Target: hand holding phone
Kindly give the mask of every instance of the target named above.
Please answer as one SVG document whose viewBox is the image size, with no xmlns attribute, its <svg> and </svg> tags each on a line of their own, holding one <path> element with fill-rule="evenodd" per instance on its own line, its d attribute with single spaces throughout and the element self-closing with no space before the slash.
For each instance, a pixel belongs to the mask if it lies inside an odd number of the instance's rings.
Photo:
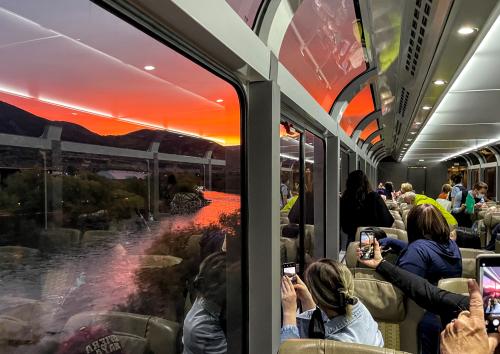
<svg viewBox="0 0 500 354">
<path fill-rule="evenodd" d="M 289 277 L 293 284 L 297 283 L 296 282 L 296 263 L 292 262 L 288 262 L 290 263 L 284 263 L 282 266 L 282 274 L 285 276 Z"/>
<path fill-rule="evenodd" d="M 485 323 L 488 333 L 497 333 L 500 325 L 500 254 L 481 254 L 476 259 L 476 277 L 483 300 Z"/>
<path fill-rule="evenodd" d="M 361 259 L 365 259 L 366 260 L 375 258 L 374 257 L 374 237 L 373 233 L 364 231 L 361 231 L 360 236 L 360 246 L 359 246 L 361 250 Z"/>
</svg>

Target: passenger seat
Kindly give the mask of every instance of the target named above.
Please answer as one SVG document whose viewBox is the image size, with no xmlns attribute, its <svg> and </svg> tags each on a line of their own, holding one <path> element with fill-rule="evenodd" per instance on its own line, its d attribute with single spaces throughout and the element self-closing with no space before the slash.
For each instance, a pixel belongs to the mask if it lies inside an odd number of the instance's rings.
<svg viewBox="0 0 500 354">
<path fill-rule="evenodd" d="M 332 340 L 302 339 L 297 340 L 288 340 L 282 343 L 279 349 L 279 354 L 338 354 L 336 353 L 344 354 L 373 354 L 380 353 L 391 354 L 406 353 L 390 349 L 382 348 L 351 343 L 345 343 Z"/>
<path fill-rule="evenodd" d="M 495 252 L 485 250 L 468 248 L 459 248 L 462 256 L 462 269 L 463 267 L 462 276 L 464 278 L 475 278 L 476 274 L 476 259 L 478 255 L 483 254 L 492 254 Z"/>
<path fill-rule="evenodd" d="M 81 232 L 77 229 L 65 228 L 52 228 L 54 229 L 43 230 L 40 239 L 39 246 L 45 250 L 52 251 L 65 249 L 77 246 L 79 245 Z"/>
</svg>

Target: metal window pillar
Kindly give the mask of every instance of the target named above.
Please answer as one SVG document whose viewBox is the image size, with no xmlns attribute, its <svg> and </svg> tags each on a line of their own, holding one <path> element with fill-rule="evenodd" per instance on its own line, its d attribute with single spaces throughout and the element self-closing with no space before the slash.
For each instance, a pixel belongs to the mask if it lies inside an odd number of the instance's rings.
<svg viewBox="0 0 500 354">
<path fill-rule="evenodd" d="M 248 309 L 249 329 L 249 353 L 277 353 L 280 343 L 281 306 L 280 295 L 280 229 L 279 225 L 280 147 L 279 127 L 280 121 L 280 88 L 274 81 L 253 82 L 249 86 L 249 111 L 247 123 L 247 172 L 248 218 L 248 295 L 249 305 Z"/>
<path fill-rule="evenodd" d="M 328 235 L 326 239 L 326 257 L 337 260 L 339 256 L 340 246 L 340 229 L 339 206 L 340 174 L 340 140 L 338 136 L 331 136 L 326 139 L 326 203 L 325 207 L 326 215 L 326 235 Z"/>
<path fill-rule="evenodd" d="M 495 181 L 496 185 L 496 196 L 495 194 L 496 201 L 500 201 L 500 149 L 494 146 L 490 146 L 489 149 L 495 156 L 496 160 L 496 179 Z"/>
</svg>

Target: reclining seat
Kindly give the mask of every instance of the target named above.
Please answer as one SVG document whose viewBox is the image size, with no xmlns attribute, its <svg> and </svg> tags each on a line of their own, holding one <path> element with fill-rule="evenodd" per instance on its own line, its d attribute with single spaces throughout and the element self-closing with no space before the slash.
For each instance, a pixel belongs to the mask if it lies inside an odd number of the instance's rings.
<svg viewBox="0 0 500 354">
<path fill-rule="evenodd" d="M 82 327 L 98 326 L 102 326 L 110 330 L 118 337 L 121 344 L 127 353 L 141 354 L 149 351 L 154 354 L 165 353 L 177 353 L 179 346 L 178 338 L 180 327 L 178 323 L 151 316 L 120 312 L 106 311 L 98 312 L 90 311 L 77 314 L 71 317 L 66 324 L 63 331 L 65 335 L 70 337 Z"/>
<path fill-rule="evenodd" d="M 403 230 L 395 228 L 379 227 L 382 230 L 388 235 L 386 236 L 393 238 L 407 242 L 408 242 L 408 239 L 406 230 Z M 358 227 L 358 228 L 355 235 L 355 241 L 359 241 L 360 239 L 360 232 L 365 229 L 369 227 L 370 226 L 365 226 L 363 227 Z"/>
<path fill-rule="evenodd" d="M 405 333 L 413 331 L 412 335 L 407 335 L 403 339 L 402 332 L 402 325 L 408 318 L 406 305 L 404 296 L 401 291 L 385 280 L 372 269 L 356 268 L 358 269 L 351 269 L 354 275 L 354 293 L 361 301 L 365 305 L 379 325 L 379 328 L 384 338 L 385 347 L 396 350 L 402 349 L 411 352 L 416 352 L 417 345 L 416 332 L 417 321 L 413 326 L 406 324 Z"/>
<path fill-rule="evenodd" d="M 476 259 L 478 255 L 483 254 L 491 254 L 495 252 L 485 250 L 468 248 L 459 248 L 462 256 L 462 268 L 463 266 L 462 277 L 465 278 L 475 278 L 476 274 Z"/>
<path fill-rule="evenodd" d="M 404 353 L 406 352 L 397 351 L 392 349 L 382 348 L 358 344 L 346 343 L 330 340 L 300 339 L 298 340 L 288 340 L 282 343 L 279 350 L 279 354 L 338 354 L 336 353 L 345 354 L 373 354 L 380 353 L 393 354 Z"/>
<path fill-rule="evenodd" d="M 492 232 L 495 226 L 499 223 L 500 223 L 500 212 L 496 211 L 490 211 L 486 213 L 485 213 L 484 217 L 483 222 L 486 228 L 486 234 L 484 242 L 484 244 L 488 243 L 491 238 L 492 236 L 493 238 Z"/>
<path fill-rule="evenodd" d="M 80 242 L 80 230 L 76 229 L 66 228 L 52 228 L 54 229 L 43 230 L 41 235 L 39 244 L 41 249 L 50 251 L 59 250 L 65 249 L 73 247 L 78 246 Z"/>
</svg>

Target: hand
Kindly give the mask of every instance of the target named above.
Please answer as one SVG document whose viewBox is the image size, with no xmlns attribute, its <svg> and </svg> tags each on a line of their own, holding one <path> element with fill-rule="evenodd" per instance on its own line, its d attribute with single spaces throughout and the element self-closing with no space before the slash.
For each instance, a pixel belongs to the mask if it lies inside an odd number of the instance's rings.
<svg viewBox="0 0 500 354">
<path fill-rule="evenodd" d="M 294 286 L 297 296 L 302 306 L 302 311 L 306 311 L 309 310 L 314 309 L 316 308 L 316 304 L 313 299 L 307 287 L 303 281 L 302 281 L 298 275 L 296 275 L 296 283 Z"/>
<path fill-rule="evenodd" d="M 460 313 L 457 319 L 448 324 L 441 334 L 441 354 L 461 353 L 478 354 L 490 353 L 490 345 L 494 345 L 494 339 L 489 339 L 485 328 L 483 304 L 482 298 L 477 283 L 473 280 L 469 280 L 468 283 L 470 298 L 469 311 L 464 311 Z"/>
<path fill-rule="evenodd" d="M 382 262 L 383 258 L 381 252 L 380 246 L 377 240 L 375 238 L 374 241 L 374 258 L 372 259 L 363 259 L 361 258 L 362 254 L 362 252 L 360 248 L 357 249 L 358 259 L 358 261 L 368 267 L 373 269 L 377 268 L 380 263 Z"/>
<path fill-rule="evenodd" d="M 281 284 L 281 295 L 283 311 L 283 325 L 296 325 L 297 300 L 296 292 L 292 283 L 288 276 L 283 276 Z"/>
</svg>

